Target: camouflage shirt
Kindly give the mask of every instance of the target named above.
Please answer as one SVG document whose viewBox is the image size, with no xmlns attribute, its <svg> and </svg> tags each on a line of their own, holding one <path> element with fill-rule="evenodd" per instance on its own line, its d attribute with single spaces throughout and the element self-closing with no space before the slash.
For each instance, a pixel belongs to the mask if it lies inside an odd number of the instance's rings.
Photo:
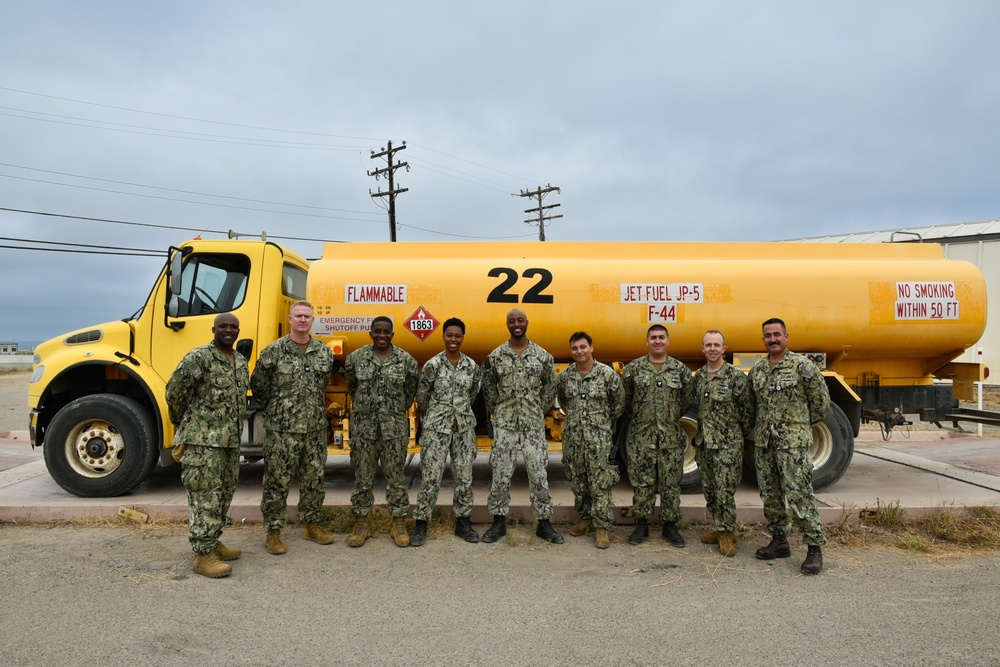
<svg viewBox="0 0 1000 667">
<path fill-rule="evenodd" d="M 830 396 L 821 372 L 817 366 L 801 355 L 788 351 L 780 362 L 771 369 L 767 355 L 756 361 L 749 374 L 752 398 L 757 417 L 756 424 L 756 446 L 786 449 L 812 446 L 811 425 L 824 420 L 830 405 Z"/>
<path fill-rule="evenodd" d="M 629 441 L 641 447 L 656 448 L 658 439 L 666 447 L 684 447 L 685 440 L 679 421 L 691 407 L 692 374 L 686 365 L 669 356 L 658 372 L 646 355 L 629 363 L 625 368 L 622 376 L 625 393 L 626 408 L 633 419 L 629 430 Z"/>
<path fill-rule="evenodd" d="M 753 426 L 753 413 L 748 381 L 745 374 L 730 363 L 725 363 L 718 371 L 710 374 L 706 365 L 697 370 L 693 379 L 693 397 L 697 405 L 698 425 L 699 429 L 695 441 L 696 445 L 709 449 L 742 448 L 745 436 Z"/>
<path fill-rule="evenodd" d="M 519 354 L 515 353 L 508 340 L 490 353 L 483 366 L 483 390 L 488 411 L 493 414 L 494 427 L 524 433 L 544 426 L 545 414 L 555 399 L 556 381 L 553 356 L 536 344 L 529 341 L 527 347 Z"/>
<path fill-rule="evenodd" d="M 446 352 L 443 351 L 425 363 L 420 376 L 416 398 L 417 403 L 423 414 L 422 421 L 422 429 L 443 433 L 452 433 L 452 427 L 456 425 L 459 430 L 467 430 L 475 427 L 476 419 L 473 410 L 473 404 L 480 389 L 482 378 L 482 371 L 472 359 L 462 353 L 458 364 L 454 365 L 448 360 Z"/>
<path fill-rule="evenodd" d="M 384 362 L 379 359 L 370 343 L 347 356 L 344 370 L 352 402 L 350 416 L 351 434 L 369 438 L 383 437 L 396 438 L 409 435 L 408 411 L 414 401 L 419 377 L 417 362 L 410 354 L 400 348 L 393 346 Z"/>
<path fill-rule="evenodd" d="M 226 448 L 238 448 L 247 411 L 247 393 L 249 382 L 248 364 L 242 355 L 234 352 L 234 362 L 230 362 L 213 342 L 193 349 L 185 355 L 167 383 L 166 396 L 170 421 L 178 428 L 173 444 L 196 445 Z"/>
<path fill-rule="evenodd" d="M 251 387 L 254 396 L 264 409 L 265 427 L 271 431 L 298 433 L 316 432 L 327 428 L 324 412 L 324 394 L 336 362 L 330 349 L 316 338 L 310 338 L 304 354 L 289 336 L 284 336 L 266 347 L 261 354 L 251 378 Z"/>
<path fill-rule="evenodd" d="M 593 368 L 584 377 L 574 363 L 557 375 L 557 394 L 560 405 L 567 417 L 563 435 L 564 443 L 582 443 L 596 441 L 602 444 L 610 441 L 615 422 L 624 409 L 624 393 L 621 378 L 610 366 L 595 361 Z"/>
</svg>

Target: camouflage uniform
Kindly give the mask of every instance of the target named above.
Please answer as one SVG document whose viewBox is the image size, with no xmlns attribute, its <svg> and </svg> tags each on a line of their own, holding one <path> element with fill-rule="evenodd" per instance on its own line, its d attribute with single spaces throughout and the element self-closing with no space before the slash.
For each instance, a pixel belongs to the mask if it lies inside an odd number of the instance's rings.
<svg viewBox="0 0 1000 667">
<path fill-rule="evenodd" d="M 812 443 L 812 424 L 823 421 L 830 406 L 830 396 L 820 370 L 805 357 L 788 351 L 780 362 L 772 368 L 766 356 L 756 362 L 748 375 L 757 416 L 755 458 L 759 488 L 769 529 L 773 536 L 788 536 L 791 523 L 785 508 L 786 500 L 806 545 L 822 546 L 825 542 L 812 488 L 812 464 L 810 450 Z"/>
<path fill-rule="evenodd" d="M 680 483 L 683 476 L 683 459 L 685 440 L 679 421 L 690 407 L 692 378 L 690 370 L 678 360 L 668 357 L 658 372 L 646 355 L 629 363 L 622 374 L 627 406 L 631 416 L 627 448 L 627 467 L 630 480 L 634 488 L 633 515 L 638 519 L 646 518 L 654 511 L 657 492 L 661 499 L 661 520 L 666 523 L 674 523 L 680 520 Z"/>
<path fill-rule="evenodd" d="M 614 424 L 624 409 L 624 392 L 621 379 L 611 367 L 596 361 L 593 367 L 584 377 L 574 363 L 558 375 L 557 392 L 560 406 L 567 415 L 562 440 L 564 466 L 572 487 L 576 509 L 582 519 L 592 519 L 595 528 L 607 528 L 613 523 L 612 489 L 619 479 L 618 466 L 609 462 Z"/>
<path fill-rule="evenodd" d="M 529 482 L 529 494 L 536 520 L 549 520 L 553 509 L 546 473 L 548 453 L 545 432 L 545 415 L 555 398 L 556 382 L 553 357 L 541 347 L 529 341 L 527 346 L 520 354 L 515 353 L 508 340 L 490 353 L 484 364 L 483 390 L 488 411 L 492 414 L 494 434 L 490 458 L 492 470 L 491 490 L 487 505 L 492 516 L 506 516 L 509 510 L 511 481 L 516 463 L 517 451 L 520 446 L 527 470 Z"/>
<path fill-rule="evenodd" d="M 376 468 L 380 463 L 386 482 L 386 496 L 390 514 L 394 517 L 405 517 L 409 504 L 404 472 L 410 432 L 408 414 L 416 393 L 419 375 L 417 363 L 411 355 L 396 346 L 392 346 L 384 362 L 379 360 L 371 344 L 350 353 L 345 362 L 345 373 L 352 402 L 349 426 L 351 463 L 355 470 L 355 482 L 351 501 L 354 516 L 365 516 L 370 512 L 374 502 L 373 486 Z"/>
<path fill-rule="evenodd" d="M 421 450 L 421 483 L 414 515 L 415 519 L 429 521 L 437 500 L 446 460 L 450 452 L 455 486 L 453 504 L 455 517 L 470 517 L 473 507 L 472 468 L 476 455 L 475 416 L 473 412 L 473 404 L 481 386 L 482 371 L 471 358 L 462 353 L 458 365 L 452 365 L 445 352 L 441 352 L 424 364 L 419 382 L 416 400 L 422 413 Z"/>
<path fill-rule="evenodd" d="M 745 374 L 730 363 L 723 363 L 723 367 L 711 374 L 705 365 L 695 372 L 693 380 L 693 395 L 697 405 L 698 424 L 699 430 L 694 443 L 697 448 L 697 457 L 707 508 L 712 515 L 717 531 L 727 533 L 736 532 L 735 490 L 741 480 L 744 438 L 753 425 L 753 415 L 748 382 Z"/>
<path fill-rule="evenodd" d="M 287 500 L 292 477 L 297 475 L 299 482 L 299 520 L 304 523 L 318 523 L 323 519 L 322 510 L 325 494 L 323 486 L 324 468 L 327 456 L 327 424 L 324 413 L 324 393 L 335 365 L 334 357 L 328 346 L 311 337 L 304 353 L 288 335 L 266 347 L 262 352 L 251 379 L 253 395 L 263 408 L 265 429 L 263 494 L 261 504 L 264 526 L 268 530 L 281 529 L 287 521 Z"/>
<path fill-rule="evenodd" d="M 178 427 L 173 444 L 185 446 L 182 462 L 182 480 L 187 492 L 189 511 L 189 538 L 193 551 L 199 554 L 208 554 L 216 548 L 224 527 L 232 524 L 228 511 L 238 482 L 240 441 L 247 410 L 248 364 L 242 355 L 235 353 L 232 362 L 212 343 L 196 348 L 186 354 L 168 381 L 166 395 L 170 421 Z"/>
</svg>

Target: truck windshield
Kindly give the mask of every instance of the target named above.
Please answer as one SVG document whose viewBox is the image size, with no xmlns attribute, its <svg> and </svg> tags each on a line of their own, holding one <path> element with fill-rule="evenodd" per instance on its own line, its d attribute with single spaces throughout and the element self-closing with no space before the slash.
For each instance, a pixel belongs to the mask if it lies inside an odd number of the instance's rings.
<svg viewBox="0 0 1000 667">
<path fill-rule="evenodd" d="M 242 254 L 194 254 L 185 262 L 182 276 L 183 292 L 180 296 L 178 316 L 200 315 L 233 311 L 241 305 L 245 297 L 250 265 L 249 259 Z"/>
</svg>

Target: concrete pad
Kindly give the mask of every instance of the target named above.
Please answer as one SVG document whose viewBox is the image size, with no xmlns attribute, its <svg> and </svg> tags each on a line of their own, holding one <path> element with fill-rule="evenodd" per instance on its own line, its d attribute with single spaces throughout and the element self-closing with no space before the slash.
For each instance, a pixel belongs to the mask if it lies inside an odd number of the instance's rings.
<svg viewBox="0 0 1000 667">
<path fill-rule="evenodd" d="M 877 433 L 859 436 L 852 466 L 840 481 L 815 494 L 823 522 L 832 523 L 856 519 L 861 509 L 898 503 L 913 517 L 939 510 L 957 510 L 973 506 L 1000 506 L 1000 439 L 947 435 L 934 431 L 906 440 L 896 439 L 883 443 Z M 186 494 L 180 481 L 179 466 L 159 470 L 129 494 L 115 498 L 79 498 L 62 490 L 47 474 L 40 449 L 31 450 L 25 431 L 0 436 L 0 521 L 55 522 L 76 519 L 114 519 L 121 507 L 140 510 L 155 519 L 185 520 L 187 516 Z M 242 464 L 239 483 L 230 514 L 238 522 L 260 523 L 263 463 Z M 354 475 L 347 456 L 330 456 L 325 469 L 326 506 L 349 509 Z M 549 463 L 549 480 L 556 523 L 576 519 L 572 494 L 559 454 L 552 454 Z M 474 465 L 475 524 L 491 521 L 486 506 L 491 476 L 488 454 L 479 454 Z M 533 520 L 524 465 L 517 466 L 511 490 L 511 513 L 527 523 Z M 737 511 L 740 521 L 764 522 L 758 489 L 745 483 L 736 491 Z M 708 521 L 702 494 L 682 495 L 682 517 L 693 524 Z M 613 491 L 617 522 L 631 523 L 621 512 L 632 504 L 632 488 L 623 480 Z M 420 481 L 418 455 L 408 462 L 407 475 L 411 505 L 416 502 Z M 450 473 L 446 471 L 437 505 L 445 514 L 451 511 L 453 486 Z M 297 520 L 298 491 L 294 484 L 289 499 L 289 519 Z M 385 505 L 384 482 L 376 478 L 376 505 Z"/>
</svg>

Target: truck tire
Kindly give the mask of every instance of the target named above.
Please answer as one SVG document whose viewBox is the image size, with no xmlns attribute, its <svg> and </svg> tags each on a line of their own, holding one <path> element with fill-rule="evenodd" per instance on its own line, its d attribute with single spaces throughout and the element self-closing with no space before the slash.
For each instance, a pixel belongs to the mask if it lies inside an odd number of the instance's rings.
<svg viewBox="0 0 1000 667">
<path fill-rule="evenodd" d="M 853 432 L 847 416 L 839 406 L 832 403 L 824 421 L 812 426 L 813 445 L 810 451 L 814 467 L 813 476 L 813 489 L 819 490 L 833 484 L 845 473 L 853 457 L 854 441 Z M 746 442 L 744 452 L 743 481 L 756 485 L 757 480 L 754 456 L 754 442 Z"/>
<path fill-rule="evenodd" d="M 853 457 L 854 445 L 854 437 L 848 418 L 841 408 L 832 402 L 824 421 L 816 424 L 812 427 L 813 444 L 810 450 L 814 467 L 813 474 L 813 490 L 820 490 L 835 483 L 846 472 Z"/>
<path fill-rule="evenodd" d="M 151 417 L 139 403 L 127 397 L 113 394 L 98 394 L 77 399 L 64 406 L 54 417 L 46 431 L 43 450 L 48 471 L 58 485 L 72 494 L 83 497 L 112 497 L 126 493 L 147 478 L 157 464 L 159 449 Z"/>
<path fill-rule="evenodd" d="M 692 415 L 687 415 L 681 418 L 681 427 L 684 435 L 685 445 L 684 454 L 683 475 L 680 487 L 681 493 L 688 494 L 701 492 L 703 488 L 696 460 L 696 450 L 692 443 L 698 431 L 696 418 Z"/>
</svg>

